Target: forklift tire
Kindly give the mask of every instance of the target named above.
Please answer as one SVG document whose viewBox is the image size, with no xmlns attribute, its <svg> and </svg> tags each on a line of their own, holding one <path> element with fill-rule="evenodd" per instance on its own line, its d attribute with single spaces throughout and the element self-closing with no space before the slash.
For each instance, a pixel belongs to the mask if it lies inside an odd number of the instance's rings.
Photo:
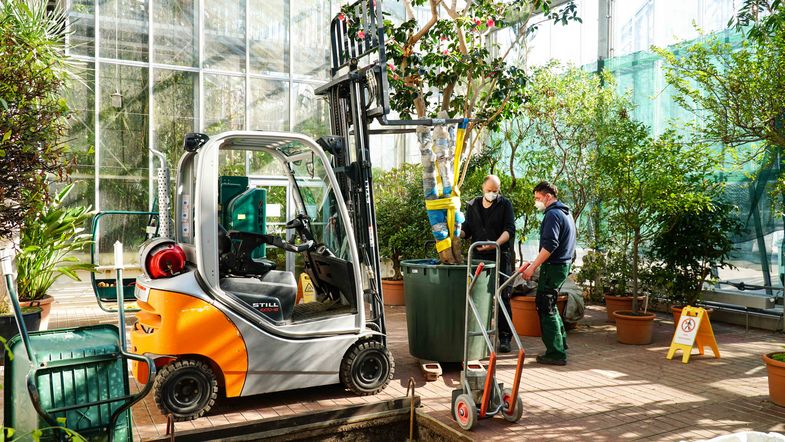
<svg viewBox="0 0 785 442">
<path fill-rule="evenodd" d="M 363 340 L 352 345 L 342 360 L 340 372 L 340 381 L 347 388 L 358 395 L 373 395 L 382 391 L 393 378 L 394 370 L 394 361 L 390 352 L 384 345 L 377 341 Z"/>
<path fill-rule="evenodd" d="M 523 412 L 523 404 L 522 400 L 520 396 L 512 397 L 512 390 L 508 388 L 503 389 L 502 398 L 503 404 L 502 411 L 502 415 L 507 421 L 512 422 L 518 422 L 522 416 Z M 508 413 L 508 411 L 513 399 L 515 399 L 515 407 L 512 413 Z"/>
<path fill-rule="evenodd" d="M 206 363 L 198 360 L 188 359 L 182 359 L 168 364 L 159 371 L 154 382 L 154 397 L 156 405 L 165 416 L 172 414 L 175 421 L 187 421 L 201 417 L 211 409 L 217 399 L 218 391 L 218 383 L 212 368 Z"/>
<path fill-rule="evenodd" d="M 471 430 L 476 422 L 478 416 L 476 404 L 470 395 L 464 393 L 457 396 L 453 405 L 454 413 L 453 417 L 461 428 L 464 430 Z"/>
</svg>

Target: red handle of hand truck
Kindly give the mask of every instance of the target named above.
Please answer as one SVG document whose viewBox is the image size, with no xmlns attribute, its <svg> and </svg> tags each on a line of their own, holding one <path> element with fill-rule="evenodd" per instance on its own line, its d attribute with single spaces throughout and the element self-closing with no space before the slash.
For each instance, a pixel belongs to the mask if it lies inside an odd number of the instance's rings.
<svg viewBox="0 0 785 442">
<path fill-rule="evenodd" d="M 481 406 L 478 417 L 483 418 L 486 416 L 492 391 L 494 387 L 495 377 L 496 353 L 491 351 L 490 355 L 483 392 L 481 400 Z"/>
<path fill-rule="evenodd" d="M 515 409 L 516 404 L 520 386 L 521 374 L 525 358 L 525 352 L 523 348 L 520 348 L 519 350 L 513 384 L 511 392 L 508 414 L 512 415 Z"/>
<path fill-rule="evenodd" d="M 474 275 L 475 278 L 481 273 L 483 269 L 485 264 L 482 262 L 480 263 L 479 263 L 475 272 Z"/>
</svg>

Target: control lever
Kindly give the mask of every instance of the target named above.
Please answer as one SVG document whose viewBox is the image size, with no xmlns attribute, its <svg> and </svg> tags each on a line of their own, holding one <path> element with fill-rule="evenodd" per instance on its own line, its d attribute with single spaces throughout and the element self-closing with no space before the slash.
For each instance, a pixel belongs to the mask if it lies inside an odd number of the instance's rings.
<svg viewBox="0 0 785 442">
<path fill-rule="evenodd" d="M 310 240 L 307 241 L 298 245 L 293 244 L 285 241 L 281 238 L 273 235 L 271 242 L 267 242 L 277 247 L 291 252 L 300 253 L 311 249 L 314 245 L 314 241 Z"/>
</svg>

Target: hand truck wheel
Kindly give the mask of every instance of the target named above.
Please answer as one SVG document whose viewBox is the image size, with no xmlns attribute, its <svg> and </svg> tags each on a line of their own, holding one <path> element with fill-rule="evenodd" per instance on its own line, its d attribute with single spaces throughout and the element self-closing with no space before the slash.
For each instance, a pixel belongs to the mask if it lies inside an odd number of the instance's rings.
<svg viewBox="0 0 785 442">
<path fill-rule="evenodd" d="M 523 406 L 522 399 L 518 396 L 513 397 L 511 388 L 504 388 L 502 395 L 503 406 L 501 415 L 509 422 L 518 422 L 522 416 L 523 410 Z M 509 411 L 510 407 L 513 403 L 515 399 L 515 406 L 511 413 Z"/>
<path fill-rule="evenodd" d="M 477 408 L 471 396 L 467 394 L 462 394 L 456 397 L 454 407 L 454 418 L 462 429 L 467 430 L 471 430 L 477 420 Z"/>
</svg>

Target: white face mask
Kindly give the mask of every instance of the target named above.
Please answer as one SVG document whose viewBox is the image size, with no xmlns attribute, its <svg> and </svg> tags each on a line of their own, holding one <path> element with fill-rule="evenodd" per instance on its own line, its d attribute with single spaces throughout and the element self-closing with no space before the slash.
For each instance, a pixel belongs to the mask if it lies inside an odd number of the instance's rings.
<svg viewBox="0 0 785 442">
<path fill-rule="evenodd" d="M 484 195 L 484 197 L 487 201 L 492 202 L 498 197 L 498 192 L 485 192 Z"/>
<path fill-rule="evenodd" d="M 535 206 L 538 211 L 544 211 L 546 207 L 545 203 L 541 201 L 537 200 L 535 200 Z"/>
</svg>

